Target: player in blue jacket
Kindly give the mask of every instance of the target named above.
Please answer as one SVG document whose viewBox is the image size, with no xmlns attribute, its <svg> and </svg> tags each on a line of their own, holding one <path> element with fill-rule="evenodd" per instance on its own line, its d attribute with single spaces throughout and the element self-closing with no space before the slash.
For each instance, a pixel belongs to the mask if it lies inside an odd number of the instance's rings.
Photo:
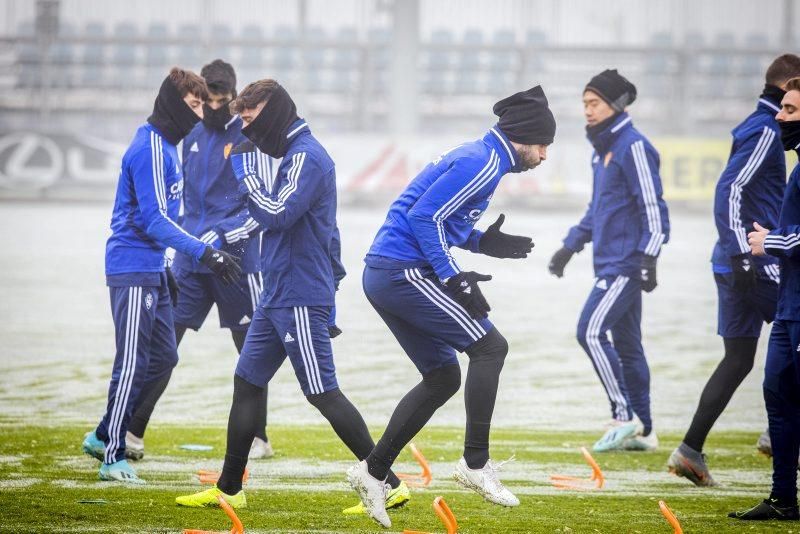
<svg viewBox="0 0 800 534">
<path fill-rule="evenodd" d="M 209 88 L 209 98 L 203 106 L 203 118 L 182 141 L 182 165 L 184 178 L 183 213 L 179 222 L 184 230 L 208 244 L 241 258 L 242 276 L 236 284 L 225 285 L 201 262 L 189 255 L 177 252 L 172 266 L 178 290 L 174 311 L 176 339 L 179 346 L 187 329 L 199 330 L 213 305 L 217 305 L 221 327 L 231 330 L 237 356 L 240 352 L 261 291 L 260 244 L 260 226 L 249 214 L 246 195 L 237 194 L 238 185 L 229 160 L 230 149 L 247 139 L 241 134 L 241 118 L 231 115 L 228 104 L 236 95 L 236 75 L 232 65 L 218 59 L 202 67 L 201 74 Z M 161 379 L 145 386 L 141 394 L 142 400 L 132 418 L 126 438 L 128 459 L 141 459 L 144 453 L 144 435 L 153 409 L 166 388 L 171 376 L 169 371 Z M 271 457 L 273 452 L 266 434 L 266 401 L 267 391 L 265 387 L 264 411 L 259 415 L 260 425 L 250 451 L 250 458 Z M 258 163 L 261 176 L 271 179 L 276 161 L 263 154 L 259 154 Z"/>
<path fill-rule="evenodd" d="M 336 225 L 337 194 L 334 162 L 312 134 L 306 122 L 298 118 L 295 105 L 285 89 L 272 79 L 250 83 L 232 104 L 232 110 L 239 113 L 246 125 L 241 131 L 250 141 L 234 148 L 231 155 L 234 171 L 240 182 L 240 191 L 247 195 L 250 213 L 264 229 L 262 244 L 264 290 L 250 326 L 234 377 L 234 392 L 228 425 L 227 449 L 222 473 L 216 486 L 203 492 L 176 498 L 178 505 L 194 507 L 217 505 L 220 494 L 233 507 L 247 506 L 242 481 L 250 445 L 257 429 L 263 389 L 288 356 L 306 399 L 321 412 L 347 447 L 359 458 L 365 458 L 374 445 L 363 418 L 338 387 L 330 341 L 329 318 L 334 304 L 335 280 L 332 250 L 338 248 Z M 282 159 L 274 183 L 266 184 L 257 174 L 257 148 L 268 156 Z M 397 502 L 402 505 L 409 497 L 408 488 L 393 474 L 389 484 L 399 490 Z"/>
<path fill-rule="evenodd" d="M 596 452 L 617 449 L 656 449 L 658 442 L 652 423 L 650 409 L 650 373 L 641 342 L 641 291 L 650 292 L 656 287 L 656 261 L 663 245 L 670 238 L 667 206 L 663 200 L 657 151 L 635 127 L 625 110 L 636 98 L 636 87 L 615 70 L 606 70 L 591 79 L 583 92 L 584 111 L 587 121 L 587 136 L 594 149 L 591 162 L 594 176 L 592 199 L 585 215 L 578 225 L 570 229 L 561 249 L 554 254 L 549 266 L 550 272 L 560 278 L 569 259 L 589 242 L 593 243 L 595 283 L 579 319 L 577 333 L 578 341 L 589 357 L 606 391 L 611 406 L 612 418 L 608 431 L 593 447 Z"/>
<path fill-rule="evenodd" d="M 165 268 L 165 247 L 171 247 L 202 262 L 226 283 L 237 282 L 241 272 L 237 258 L 188 234 L 176 224 L 183 188 L 183 181 L 176 146 L 203 116 L 202 105 L 207 96 L 206 82 L 194 73 L 174 67 L 162 84 L 147 123 L 139 128 L 123 158 L 111 223 L 112 234 L 107 243 L 105 266 L 107 284 L 110 290 L 112 313 L 116 330 L 116 352 L 108 396 L 107 410 L 96 430 L 85 435 L 83 452 L 102 460 L 99 479 L 144 484 L 125 460 L 127 426 L 139 400 L 140 391 L 170 372 L 178 360 L 170 295 Z"/>
<path fill-rule="evenodd" d="M 505 339 L 488 318 L 490 308 L 477 283 L 490 280 L 491 276 L 461 270 L 451 251 L 452 246 L 499 258 L 525 258 L 534 246 L 530 237 L 508 235 L 500 231 L 503 215 L 483 233 L 473 227 L 485 212 L 502 177 L 507 173 L 528 171 L 541 163 L 555 135 L 555 122 L 541 86 L 508 97 L 493 106 L 500 121 L 481 138 L 455 147 L 428 164 L 394 202 L 365 259 L 363 286 L 366 296 L 422 376 L 422 380 L 399 402 L 382 436 L 367 458 L 347 470 L 349 484 L 357 491 L 369 515 L 384 526 L 392 525 L 384 509 L 385 481 L 398 454 L 461 385 L 461 372 L 456 352 L 466 352 L 470 359 L 465 387 L 466 429 L 463 454 L 453 475 L 460 484 L 481 494 L 492 503 L 514 507 L 520 502 L 497 478 L 496 468 L 489 459 L 489 433 L 501 369 L 509 348 Z"/>
<path fill-rule="evenodd" d="M 777 228 L 765 228 L 757 220 L 753 222 L 754 230 L 748 234 L 748 241 L 753 255 L 757 257 L 771 256 L 779 259 L 781 276 L 777 308 L 768 346 L 763 387 L 768 417 L 773 456 L 772 490 L 769 497 L 751 509 L 730 513 L 729 517 L 745 520 L 800 520 L 797 499 L 797 474 L 800 449 L 800 163 L 793 169 L 786 187 Z M 784 150 L 800 152 L 800 77 L 787 81 L 786 89 L 777 118 L 781 132 L 781 140 Z"/>
<path fill-rule="evenodd" d="M 697 410 L 682 442 L 668 459 L 668 470 L 701 486 L 717 485 L 709 472 L 702 450 L 706 437 L 738 387 L 753 367 L 759 335 L 764 322 L 773 322 L 778 293 L 779 273 L 778 259 L 771 256 L 752 256 L 746 236 L 755 220 L 770 228 L 776 228 L 785 187 L 786 173 L 785 157 L 775 116 L 779 109 L 786 82 L 800 73 L 800 57 L 788 53 L 775 59 L 766 72 L 766 84 L 754 112 L 732 131 L 733 141 L 728 162 L 717 184 L 714 206 L 715 219 L 719 238 L 714 248 L 712 259 L 713 269 L 718 295 L 718 334 L 723 337 L 725 354 L 703 390 Z M 769 441 L 767 434 L 759 440 L 760 446 Z"/>
</svg>

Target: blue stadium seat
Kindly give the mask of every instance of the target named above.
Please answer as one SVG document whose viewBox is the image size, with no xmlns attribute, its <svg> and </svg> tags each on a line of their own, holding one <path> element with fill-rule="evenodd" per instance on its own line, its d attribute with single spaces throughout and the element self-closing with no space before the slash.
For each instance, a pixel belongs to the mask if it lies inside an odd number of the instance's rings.
<svg viewBox="0 0 800 534">
<path fill-rule="evenodd" d="M 278 74 L 288 73 L 296 68 L 298 57 L 299 40 L 298 35 L 294 27 L 288 26 L 279 26 L 274 35 L 275 39 L 282 42 L 274 48 L 273 66 Z"/>
<path fill-rule="evenodd" d="M 373 94 L 377 93 L 381 94 L 385 93 L 388 86 L 388 81 L 390 64 L 392 33 L 390 29 L 380 28 L 371 28 L 368 33 L 368 42 L 367 51 L 370 55 L 369 61 L 372 70 L 364 75 L 371 76 L 370 87 Z"/>
<path fill-rule="evenodd" d="M 82 58 L 83 70 L 81 85 L 92 87 L 99 87 L 103 85 L 103 76 L 106 63 L 105 52 L 105 45 L 100 43 L 86 43 L 84 47 Z M 85 25 L 84 35 L 88 38 L 101 38 L 105 37 L 105 29 L 102 23 L 98 22 L 90 22 Z"/>
<path fill-rule="evenodd" d="M 145 60 L 146 72 L 143 81 L 143 86 L 147 88 L 153 88 L 157 89 L 164 78 L 168 73 L 168 69 L 173 65 L 171 50 L 170 46 L 158 41 L 169 39 L 170 35 L 167 26 L 162 23 L 152 23 L 147 30 L 147 38 L 150 42 L 145 48 Z"/>
<path fill-rule="evenodd" d="M 733 60 L 733 56 L 736 52 L 736 42 L 734 34 L 725 32 L 717 35 L 714 43 L 714 47 L 723 50 L 720 52 L 716 52 L 711 55 L 709 67 L 709 71 L 712 75 L 721 76 L 727 76 L 732 72 Z"/>
<path fill-rule="evenodd" d="M 20 41 L 15 44 L 17 79 L 16 86 L 23 88 L 39 87 L 41 83 L 41 79 L 40 60 L 41 62 L 40 50 L 35 42 L 24 42 Z M 35 37 L 35 32 L 34 23 L 31 21 L 22 21 L 17 28 L 17 35 L 29 37 Z"/>
<path fill-rule="evenodd" d="M 223 24 L 212 24 L 210 31 L 210 44 L 211 56 L 204 59 L 202 63 L 206 64 L 215 59 L 222 59 L 222 60 L 235 65 L 235 59 L 233 58 L 232 49 L 229 43 L 233 40 L 234 34 L 230 26 Z"/>
<path fill-rule="evenodd" d="M 453 62 L 453 51 L 441 47 L 447 47 L 454 43 L 453 35 L 449 29 L 437 29 L 432 33 L 427 52 L 427 68 L 423 81 L 423 91 L 432 94 L 443 94 L 447 92 L 447 78 Z"/>
<path fill-rule="evenodd" d="M 547 45 L 547 35 L 544 31 L 537 29 L 531 29 L 526 32 L 525 43 L 525 47 L 522 58 L 525 70 L 524 77 L 535 79 L 539 79 L 546 71 L 546 64 L 543 59 L 541 49 Z"/>
<path fill-rule="evenodd" d="M 203 38 L 202 31 L 199 25 L 191 24 L 184 24 L 179 27 L 177 33 L 176 38 L 186 42 L 177 46 L 177 55 L 176 59 L 179 67 L 199 71 L 202 66 L 206 61 L 204 55 Z"/>
<path fill-rule="evenodd" d="M 76 70 L 77 59 L 74 45 L 66 40 L 76 36 L 76 32 L 73 26 L 67 23 L 62 23 L 59 28 L 57 37 L 50 54 L 52 70 L 51 79 L 51 85 L 57 87 L 71 87 L 75 85 L 77 81 Z"/>
<path fill-rule="evenodd" d="M 247 83 L 270 76 L 267 67 L 267 55 L 265 47 L 248 45 L 240 48 L 241 54 L 238 63 L 234 64 L 237 75 L 237 87 L 239 91 L 244 88 Z M 265 41 L 263 29 L 260 25 L 248 24 L 243 27 L 238 38 L 250 41 Z"/>
<path fill-rule="evenodd" d="M 748 54 L 741 57 L 740 73 L 745 76 L 763 76 L 766 65 L 761 56 L 754 54 Z M 746 36 L 744 49 L 748 51 L 761 50 L 765 50 L 769 49 L 769 40 L 767 35 L 762 33 L 750 34 Z"/>
<path fill-rule="evenodd" d="M 645 58 L 643 87 L 644 91 L 648 96 L 661 97 L 666 97 L 669 92 L 669 80 L 672 73 L 670 55 L 668 52 L 658 51 L 652 51 L 647 53 Z M 672 34 L 665 32 L 653 33 L 650 43 L 652 47 L 660 49 L 669 48 L 673 48 Z"/>
<path fill-rule="evenodd" d="M 490 54 L 488 91 L 492 94 L 499 94 L 508 92 L 513 85 L 519 71 L 520 63 L 520 56 L 516 48 L 516 38 L 515 34 L 512 30 L 502 29 L 495 32 L 491 43 L 497 48 Z"/>
<path fill-rule="evenodd" d="M 304 54 L 305 68 L 305 82 L 307 85 L 306 89 L 312 92 L 322 92 L 327 90 L 325 73 L 328 37 L 324 29 L 320 27 L 315 26 L 307 29 L 306 37 L 307 43 L 303 50 Z"/>
<path fill-rule="evenodd" d="M 333 68 L 333 76 L 330 83 L 330 89 L 335 92 L 340 93 L 345 93 L 350 91 L 354 88 L 354 84 L 361 72 L 360 65 L 361 56 L 357 29 L 354 27 L 341 27 L 337 33 L 336 42 L 340 47 L 335 49 L 333 59 L 331 64 Z"/>
<path fill-rule="evenodd" d="M 455 92 L 461 94 L 474 94 L 479 92 L 478 89 L 480 85 L 481 73 L 481 49 L 483 45 L 483 33 L 480 29 L 470 28 L 465 31 L 464 38 L 462 42 L 467 48 L 459 52 L 459 59 L 457 69 L 456 83 Z"/>
</svg>

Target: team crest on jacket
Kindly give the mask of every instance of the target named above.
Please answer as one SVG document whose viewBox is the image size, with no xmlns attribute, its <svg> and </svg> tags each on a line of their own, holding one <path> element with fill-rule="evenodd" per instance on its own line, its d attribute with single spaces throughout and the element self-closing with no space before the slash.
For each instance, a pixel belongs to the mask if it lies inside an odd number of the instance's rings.
<svg viewBox="0 0 800 534">
<path fill-rule="evenodd" d="M 607 167 L 613 156 L 613 154 L 612 152 L 608 152 L 605 157 L 604 160 L 604 167 Z"/>
<path fill-rule="evenodd" d="M 152 306 L 153 302 L 153 298 L 152 293 L 148 292 L 146 296 L 145 297 L 145 305 L 147 310 L 150 310 Z"/>
<path fill-rule="evenodd" d="M 230 153 L 232 149 L 233 145 L 232 143 L 228 143 L 224 146 L 223 151 L 224 155 L 224 159 L 228 159 Z"/>
</svg>

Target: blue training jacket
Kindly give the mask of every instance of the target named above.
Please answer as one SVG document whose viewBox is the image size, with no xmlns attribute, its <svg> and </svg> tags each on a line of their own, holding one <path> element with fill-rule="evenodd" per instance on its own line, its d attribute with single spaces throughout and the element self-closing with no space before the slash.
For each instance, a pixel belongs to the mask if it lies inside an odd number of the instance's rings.
<svg viewBox="0 0 800 534">
<path fill-rule="evenodd" d="M 482 233 L 473 227 L 484 213 L 501 178 L 515 167 L 518 157 L 512 145 L 496 125 L 478 140 L 460 145 L 444 153 L 425 167 L 392 204 L 386 219 L 376 236 L 365 260 L 369 266 L 380 268 L 405 268 L 430 266 L 441 280 L 449 278 L 461 271 L 450 251 L 453 246 L 479 253 L 479 241 Z"/>
<path fill-rule="evenodd" d="M 595 150 L 592 156 L 593 182 L 593 194 L 586 213 L 578 225 L 571 228 L 563 242 L 565 247 L 575 252 L 581 251 L 586 243 L 593 242 L 594 274 L 599 278 L 619 275 L 639 277 L 642 255 L 657 257 L 663 244 L 668 242 L 670 226 L 667 207 L 662 197 L 663 192 L 659 171 L 659 154 L 650 142 L 634 127 L 628 114 L 623 112 L 591 140 Z"/>
<path fill-rule="evenodd" d="M 304 306 L 334 306 L 335 287 L 344 272 L 338 257 L 339 244 L 336 220 L 337 201 L 335 167 L 332 159 L 312 134 L 306 122 L 300 118 L 289 127 L 289 147 L 280 164 L 274 181 L 252 191 L 248 196 L 249 213 L 265 228 L 262 237 L 262 266 L 264 286 L 260 304 L 269 308 Z M 243 181 L 239 189 L 246 194 L 248 185 Z M 334 277 L 334 262 L 339 270 Z"/>
<path fill-rule="evenodd" d="M 255 273 L 260 271 L 260 227 L 257 221 L 250 216 L 246 195 L 238 192 L 238 184 L 228 156 L 233 147 L 247 140 L 241 133 L 242 121 L 237 115 L 223 130 L 211 128 L 200 121 L 182 142 L 183 170 L 185 178 L 183 205 L 184 209 L 180 224 L 189 233 L 216 248 L 220 248 L 240 258 L 243 273 Z M 175 254 L 175 269 L 201 273 L 211 273 L 208 268 L 195 259 L 184 254 Z M 271 180 L 277 163 L 267 155 L 258 152 L 258 175 L 266 180 Z"/>
<path fill-rule="evenodd" d="M 753 230 L 753 221 L 757 222 L 766 228 L 776 228 L 786 181 L 786 164 L 779 128 L 775 115 L 780 109 L 780 104 L 762 96 L 753 113 L 732 130 L 733 140 L 730 156 L 717 184 L 714 207 L 715 221 L 719 237 L 712 254 L 713 272 L 718 273 L 731 273 L 731 257 L 751 252 L 746 235 Z M 760 276 L 779 282 L 778 260 L 770 256 L 753 257 Z"/>
<path fill-rule="evenodd" d="M 775 319 L 791 321 L 800 321 L 800 164 L 797 164 L 791 173 L 785 192 L 779 218 L 779 226 L 771 230 L 765 240 L 764 245 L 765 251 L 771 256 L 779 258 L 780 264 L 780 275 L 779 297 Z"/>
<path fill-rule="evenodd" d="M 126 285 L 159 285 L 158 273 L 164 271 L 164 257 L 166 247 L 171 247 L 193 258 L 201 258 L 207 244 L 185 232 L 176 222 L 182 197 L 183 179 L 176 147 L 164 139 L 154 126 L 148 123 L 138 129 L 129 147 L 123 156 L 111 223 L 112 234 L 106 244 L 106 277 L 134 274 L 124 277 Z M 114 278 L 108 278 L 108 284 L 115 285 Z"/>
</svg>

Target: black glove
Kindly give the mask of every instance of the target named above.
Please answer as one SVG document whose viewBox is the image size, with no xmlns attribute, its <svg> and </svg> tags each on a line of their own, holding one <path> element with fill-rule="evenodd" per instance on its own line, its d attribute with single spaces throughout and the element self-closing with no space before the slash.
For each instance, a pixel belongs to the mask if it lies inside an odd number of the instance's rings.
<svg viewBox="0 0 800 534">
<path fill-rule="evenodd" d="M 167 283 L 171 302 L 173 307 L 176 307 L 178 302 L 179 287 L 177 282 L 172 272 L 170 267 L 166 267 L 165 270 L 167 279 Z"/>
<path fill-rule="evenodd" d="M 333 325 L 329 325 L 328 327 L 329 333 L 329 337 L 332 339 L 342 334 L 342 330 L 337 326 L 335 324 Z"/>
<path fill-rule="evenodd" d="M 656 266 L 657 258 L 652 256 L 644 255 L 641 261 L 641 279 L 643 292 L 651 292 L 657 287 Z"/>
<path fill-rule="evenodd" d="M 565 267 L 575 252 L 565 247 L 561 247 L 552 257 L 548 266 L 549 272 L 559 278 L 563 277 Z"/>
<path fill-rule="evenodd" d="M 474 319 L 486 318 L 491 308 L 482 294 L 477 282 L 488 281 L 492 279 L 492 275 L 485 275 L 474 272 L 460 272 L 447 280 L 446 286 L 451 292 L 453 297 L 469 314 Z"/>
<path fill-rule="evenodd" d="M 731 263 L 733 271 L 733 285 L 735 290 L 742 292 L 748 292 L 752 290 L 756 283 L 756 270 L 749 253 L 731 257 Z"/>
<path fill-rule="evenodd" d="M 207 245 L 200 261 L 215 274 L 220 277 L 225 284 L 229 285 L 238 281 L 242 272 L 239 263 L 239 258 L 220 250 L 215 249 Z"/>
<path fill-rule="evenodd" d="M 504 214 L 501 214 L 495 223 L 491 224 L 479 240 L 479 252 L 488 256 L 499 258 L 526 258 L 531 251 L 534 245 L 530 237 L 512 235 L 501 232 L 500 228 L 503 223 L 505 218 Z"/>
</svg>

